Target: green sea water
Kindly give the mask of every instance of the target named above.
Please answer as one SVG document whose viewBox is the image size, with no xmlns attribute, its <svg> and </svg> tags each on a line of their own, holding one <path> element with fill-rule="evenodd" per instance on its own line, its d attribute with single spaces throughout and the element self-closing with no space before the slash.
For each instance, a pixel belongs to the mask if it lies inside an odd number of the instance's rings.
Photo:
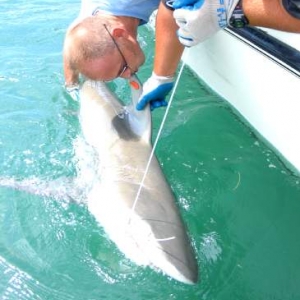
<svg viewBox="0 0 300 300">
<path fill-rule="evenodd" d="M 0 162 L 0 181 L 16 180 L 25 183 L 25 188 L 0 186 L 0 299 L 18 300 L 28 299 L 57 300 L 70 299 L 81 300 L 116 299 L 195 300 L 300 300 L 300 178 L 284 166 L 282 161 L 228 105 L 185 68 L 156 151 L 164 172 L 177 198 L 179 208 L 189 231 L 199 264 L 201 281 L 194 286 L 185 285 L 149 268 L 137 266 L 123 256 L 89 212 L 80 193 L 75 203 L 64 196 L 71 193 L 68 182 L 73 178 L 77 179 L 78 186 L 87 186 L 93 173 L 93 160 L 81 137 L 78 116 L 79 103 L 74 102 L 64 91 L 61 50 L 66 28 L 78 13 L 80 1 L 0 0 Z M 148 59 L 138 74 L 143 82 L 150 75 L 153 56 L 153 37 L 150 29 L 144 26 L 140 30 L 139 39 Z M 126 81 L 119 79 L 112 85 L 121 98 L 129 97 Z M 164 108 L 153 112 L 153 131 L 155 137 L 164 113 Z M 38 188 L 49 191 L 49 195 L 35 195 Z"/>
</svg>

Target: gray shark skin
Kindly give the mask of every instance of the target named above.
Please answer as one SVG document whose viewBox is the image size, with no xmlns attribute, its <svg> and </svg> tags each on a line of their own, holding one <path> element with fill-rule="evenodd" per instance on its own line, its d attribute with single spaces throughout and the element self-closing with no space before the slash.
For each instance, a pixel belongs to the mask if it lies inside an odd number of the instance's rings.
<svg viewBox="0 0 300 300">
<path fill-rule="evenodd" d="M 99 157 L 100 162 L 98 168 L 101 175 L 101 182 L 94 185 L 88 196 L 87 203 L 89 210 L 111 239 L 124 254 L 127 258 L 140 265 L 149 265 L 179 281 L 188 284 L 195 284 L 198 280 L 198 266 L 194 251 L 176 205 L 174 195 L 162 171 L 157 158 L 153 156 L 139 196 L 136 200 L 136 197 L 152 150 L 151 139 L 151 114 L 149 108 L 139 112 L 134 108 L 141 93 L 141 84 L 134 75 L 130 80 L 132 95 L 132 103 L 128 106 L 123 105 L 107 86 L 104 82 L 86 81 L 83 85 L 80 92 L 80 121 L 83 134 L 86 140 L 95 150 Z"/>
</svg>

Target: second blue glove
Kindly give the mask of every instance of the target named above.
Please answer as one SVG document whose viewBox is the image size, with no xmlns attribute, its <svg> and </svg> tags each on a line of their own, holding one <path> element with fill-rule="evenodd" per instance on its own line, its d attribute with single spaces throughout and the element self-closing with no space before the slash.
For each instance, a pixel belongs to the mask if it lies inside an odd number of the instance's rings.
<svg viewBox="0 0 300 300">
<path fill-rule="evenodd" d="M 151 77 L 147 80 L 143 86 L 143 92 L 136 107 L 137 110 L 143 110 L 149 102 L 151 111 L 152 110 L 159 107 L 167 106 L 167 102 L 165 99 L 168 94 L 172 89 L 174 85 L 174 76 L 158 76 L 153 72 Z"/>
</svg>

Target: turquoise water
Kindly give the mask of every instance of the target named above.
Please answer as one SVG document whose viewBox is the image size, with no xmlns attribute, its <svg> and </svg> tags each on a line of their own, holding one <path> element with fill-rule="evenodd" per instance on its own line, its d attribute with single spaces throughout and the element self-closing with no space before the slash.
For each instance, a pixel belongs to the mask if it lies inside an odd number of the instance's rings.
<svg viewBox="0 0 300 300">
<path fill-rule="evenodd" d="M 150 269 L 136 266 L 122 255 L 89 213 L 84 202 L 84 195 L 69 189 L 68 181 L 75 177 L 79 186 L 86 187 L 93 172 L 93 162 L 81 138 L 78 117 L 78 105 L 67 96 L 63 88 L 61 49 L 66 28 L 77 14 L 80 3 L 72 1 L 2 1 L 0 7 L 0 63 L 0 139 L 1 179 L 22 181 L 28 192 L 20 188 L 0 187 L 0 298 L 12 300 L 27 299 L 90 299 L 182 299 L 235 300 L 300 299 L 300 241 L 299 237 L 300 219 L 300 179 L 287 169 L 279 159 L 250 128 L 246 126 L 230 107 L 185 69 L 157 149 L 157 154 L 166 175 L 177 197 L 180 210 L 189 229 L 199 262 L 201 281 L 195 286 L 184 285 Z M 147 62 L 140 72 L 141 79 L 145 80 L 150 73 L 153 54 L 153 42 L 149 31 L 145 26 L 140 33 L 140 39 L 147 56 Z M 127 96 L 126 82 L 118 79 L 114 86 L 120 96 Z M 164 110 L 153 112 L 154 136 L 157 132 Z M 70 201 L 64 195 L 76 194 L 78 202 Z M 36 195 L 33 186 L 46 192 L 44 196 Z"/>
</svg>

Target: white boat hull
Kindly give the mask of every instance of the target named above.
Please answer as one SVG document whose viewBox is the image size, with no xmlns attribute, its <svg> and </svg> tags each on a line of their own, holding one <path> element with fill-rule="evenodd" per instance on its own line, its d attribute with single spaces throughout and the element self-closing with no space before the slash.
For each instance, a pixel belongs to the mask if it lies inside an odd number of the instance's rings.
<svg viewBox="0 0 300 300">
<path fill-rule="evenodd" d="M 188 66 L 210 87 L 218 94 L 230 103 L 247 121 L 278 153 L 293 171 L 300 171 L 300 79 L 299 70 L 295 69 L 266 51 L 247 41 L 231 30 L 223 30 L 207 41 L 187 50 L 183 57 Z M 290 41 L 290 45 L 300 48 L 299 35 L 278 33 L 285 42 Z"/>
</svg>

